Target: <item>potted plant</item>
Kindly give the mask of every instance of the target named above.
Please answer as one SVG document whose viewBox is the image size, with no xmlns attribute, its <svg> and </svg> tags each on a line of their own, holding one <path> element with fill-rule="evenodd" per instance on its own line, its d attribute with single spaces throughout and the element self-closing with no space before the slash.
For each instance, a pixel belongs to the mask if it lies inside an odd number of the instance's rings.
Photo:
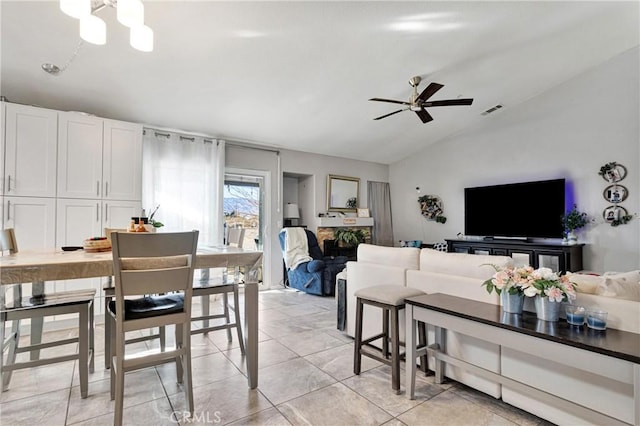
<svg viewBox="0 0 640 426">
<path fill-rule="evenodd" d="M 577 205 L 574 204 L 573 208 L 568 212 L 564 215 L 562 219 L 566 234 L 568 244 L 577 244 L 577 236 L 575 233 L 576 230 L 582 228 L 587 225 L 588 221 L 588 217 L 585 212 L 581 212 L 577 210 Z"/>
<path fill-rule="evenodd" d="M 335 239 L 345 247 L 355 247 L 361 243 L 365 241 L 366 235 L 364 231 L 360 229 L 344 228 L 339 228 L 335 230 L 334 235 Z"/>
<path fill-rule="evenodd" d="M 157 228 L 163 227 L 165 225 L 164 224 L 154 219 L 154 217 L 160 206 L 159 204 L 153 211 L 149 217 L 148 222 L 148 224 L 152 226 L 154 228 L 154 232 Z"/>
<path fill-rule="evenodd" d="M 492 293 L 494 290 L 500 295 L 502 308 L 505 312 L 517 314 L 521 314 L 523 310 L 524 300 L 524 291 L 527 281 L 534 269 L 529 266 L 517 267 L 510 266 L 502 268 L 492 264 L 491 265 L 496 271 L 492 277 L 482 283 L 488 293 Z"/>
<path fill-rule="evenodd" d="M 543 267 L 532 271 L 525 284 L 523 284 L 525 297 L 534 297 L 537 318 L 546 321 L 558 321 L 561 303 L 571 301 L 576 299 L 576 284 L 570 282 L 566 275 L 560 276 L 548 268 Z"/>
</svg>

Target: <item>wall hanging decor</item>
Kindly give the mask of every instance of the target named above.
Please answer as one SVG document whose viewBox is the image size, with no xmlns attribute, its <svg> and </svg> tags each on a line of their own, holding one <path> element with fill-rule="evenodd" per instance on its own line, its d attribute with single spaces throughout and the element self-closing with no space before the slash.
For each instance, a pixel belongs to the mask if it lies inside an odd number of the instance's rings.
<svg viewBox="0 0 640 426">
<path fill-rule="evenodd" d="M 627 172 L 626 167 L 616 162 L 610 162 L 600 167 L 598 174 L 602 176 L 605 180 L 611 184 L 604 189 L 603 196 L 606 201 L 613 204 L 603 209 L 603 219 L 613 227 L 629 223 L 633 219 L 634 215 L 628 213 L 626 209 L 619 204 L 627 199 L 628 195 L 628 191 L 626 187 L 617 183 L 626 178 Z"/>
<path fill-rule="evenodd" d="M 418 198 L 418 202 L 420 206 L 421 213 L 424 218 L 428 220 L 432 220 L 443 224 L 446 222 L 446 218 L 443 214 L 443 205 L 442 201 L 438 196 L 432 195 L 423 195 Z"/>
<path fill-rule="evenodd" d="M 609 162 L 602 166 L 598 174 L 602 176 L 606 181 L 613 183 L 618 182 L 622 180 L 626 177 L 627 171 L 626 167 L 616 162 Z"/>
</svg>

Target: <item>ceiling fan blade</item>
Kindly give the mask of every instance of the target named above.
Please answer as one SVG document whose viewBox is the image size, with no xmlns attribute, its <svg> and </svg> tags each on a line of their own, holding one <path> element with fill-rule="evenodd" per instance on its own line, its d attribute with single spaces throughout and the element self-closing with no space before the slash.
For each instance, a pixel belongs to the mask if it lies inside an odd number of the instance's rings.
<svg viewBox="0 0 640 426">
<path fill-rule="evenodd" d="M 372 98 L 368 100 L 371 101 L 375 101 L 392 103 L 406 105 L 410 105 L 410 103 L 403 101 L 394 100 L 379 98 Z"/>
<path fill-rule="evenodd" d="M 401 109 L 399 110 L 398 110 L 388 114 L 374 118 L 374 120 L 379 120 L 398 113 L 404 111 L 408 109 Z"/>
<path fill-rule="evenodd" d="M 449 106 L 466 105 L 471 105 L 474 99 L 453 99 L 451 100 L 445 100 L 433 101 L 422 103 L 423 107 Z"/>
<path fill-rule="evenodd" d="M 416 113 L 423 123 L 425 123 L 429 122 L 433 120 L 433 118 L 426 110 L 422 109 L 422 110 L 415 111 Z"/>
<path fill-rule="evenodd" d="M 422 92 L 417 98 L 417 100 L 425 101 L 428 99 L 439 90 L 443 87 L 445 87 L 441 84 L 435 83 L 431 83 Z"/>
</svg>

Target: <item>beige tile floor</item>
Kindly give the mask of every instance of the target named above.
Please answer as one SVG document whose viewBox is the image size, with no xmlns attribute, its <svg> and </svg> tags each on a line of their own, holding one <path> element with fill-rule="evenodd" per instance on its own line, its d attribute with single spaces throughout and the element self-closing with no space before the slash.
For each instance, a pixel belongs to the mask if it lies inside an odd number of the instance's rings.
<svg viewBox="0 0 640 426">
<path fill-rule="evenodd" d="M 235 339 L 228 343 L 225 331 L 194 336 L 192 342 L 195 409 L 195 417 L 187 422 L 182 415 L 185 405 L 182 389 L 175 381 L 175 364 L 168 364 L 127 374 L 125 381 L 124 424 L 139 425 L 211 424 L 257 425 L 547 425 L 548 423 L 530 414 L 455 382 L 438 385 L 429 377 L 418 375 L 415 401 L 408 400 L 405 394 L 395 395 L 390 388 L 390 368 L 364 357 L 362 375 L 356 376 L 352 373 L 353 341 L 336 329 L 336 309 L 334 299 L 314 296 L 291 290 L 271 290 L 260 293 L 259 386 L 257 390 L 248 389 L 243 359 Z M 0 421 L 1 425 L 112 425 L 114 404 L 109 397 L 109 373 L 104 369 L 103 326 L 98 324 L 96 332 L 96 372 L 90 375 L 89 395 L 87 399 L 80 399 L 77 369 L 73 361 L 15 372 L 8 391 L 0 395 Z M 45 333 L 45 339 L 73 334 L 72 330 Z M 156 343 L 137 343 L 139 350 Z M 210 302 L 219 306 L 220 300 Z"/>
</svg>

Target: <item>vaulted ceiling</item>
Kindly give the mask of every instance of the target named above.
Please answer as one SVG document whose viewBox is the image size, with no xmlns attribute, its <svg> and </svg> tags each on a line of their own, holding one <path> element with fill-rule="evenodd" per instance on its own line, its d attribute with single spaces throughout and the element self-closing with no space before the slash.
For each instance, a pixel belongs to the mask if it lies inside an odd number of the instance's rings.
<svg viewBox="0 0 640 426">
<path fill-rule="evenodd" d="M 0 1 L 1 25 L 1 94 L 10 101 L 76 111 L 234 140 L 389 164 L 491 116 L 480 113 L 500 103 L 505 111 L 639 44 L 639 2 L 602 1 L 463 2 L 453 1 L 289 2 L 145 1 L 146 24 L 155 30 L 155 50 L 146 54 L 129 47 L 128 30 L 117 22 L 113 7 L 96 12 L 107 24 L 107 45 L 99 46 L 84 43 L 74 55 L 79 44 L 78 21 L 60 12 L 57 1 Z M 412 90 L 407 81 L 413 76 L 422 76 L 421 90 L 432 80 L 445 85 L 431 100 L 474 97 L 473 105 L 429 109 L 435 120 L 424 125 L 411 110 L 375 122 L 373 118 L 398 109 L 397 105 L 367 101 L 372 97 L 407 100 Z M 56 77 L 43 72 L 40 65 L 47 62 L 67 68 Z"/>
</svg>

